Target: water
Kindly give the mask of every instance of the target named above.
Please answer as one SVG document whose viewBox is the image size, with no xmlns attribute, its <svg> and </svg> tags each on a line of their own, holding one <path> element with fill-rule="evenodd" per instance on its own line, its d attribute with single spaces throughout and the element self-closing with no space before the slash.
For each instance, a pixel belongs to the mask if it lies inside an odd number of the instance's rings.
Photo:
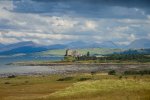
<svg viewBox="0 0 150 100">
<path fill-rule="evenodd" d="M 42 57 L 26 56 L 19 56 L 15 57 L 11 56 L 9 57 L 0 57 L 0 74 L 9 74 L 7 73 L 11 74 L 16 73 L 22 74 L 25 73 L 37 73 L 46 72 L 50 72 L 54 70 L 52 69 L 47 66 L 19 66 L 9 65 L 5 65 L 13 62 L 17 62 L 32 61 L 52 61 L 52 60 L 54 61 L 63 59 L 63 57 L 52 57 L 54 56 L 46 57 Z"/>
<path fill-rule="evenodd" d="M 142 70 L 146 69 L 150 70 L 149 64 L 145 65 L 141 64 L 133 65 L 135 64 L 117 65 L 110 64 L 102 65 L 81 65 L 83 64 L 75 65 L 67 65 L 63 66 L 59 65 L 55 66 L 22 66 L 6 65 L 6 64 L 14 62 L 34 61 L 39 61 L 60 60 L 64 58 L 62 57 L 41 57 L 25 56 L 11 57 L 13 56 L 9 57 L 0 57 L 0 77 L 7 76 L 11 74 L 27 75 L 34 74 L 51 74 L 64 73 L 81 72 L 89 72 L 93 71 L 108 72 L 110 70 L 116 70 L 118 72 L 123 72 L 127 70 Z"/>
<path fill-rule="evenodd" d="M 0 57 L 0 67 L 2 67 L 2 65 L 5 65 L 9 63 L 15 62 L 19 62 L 32 61 L 51 61 L 49 60 L 53 61 L 56 60 L 60 60 L 64 58 L 60 56 L 61 57 L 53 56 L 49 56 L 45 57 L 41 56 L 9 56 L 7 57 Z"/>
</svg>

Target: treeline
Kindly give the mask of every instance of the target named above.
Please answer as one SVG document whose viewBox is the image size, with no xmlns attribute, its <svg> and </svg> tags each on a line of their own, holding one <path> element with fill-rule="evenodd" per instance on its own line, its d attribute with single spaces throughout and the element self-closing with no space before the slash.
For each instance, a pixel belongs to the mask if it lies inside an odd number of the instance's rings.
<svg viewBox="0 0 150 100">
<path fill-rule="evenodd" d="M 103 62 L 114 61 L 132 61 L 144 63 L 146 62 L 150 62 L 150 56 L 145 55 L 141 54 L 112 54 L 110 55 L 106 55 L 102 57 L 99 57 L 86 55 L 78 57 L 69 57 L 71 56 L 65 57 L 66 62 L 67 61 L 86 61 L 91 60 L 99 62 Z"/>
<path fill-rule="evenodd" d="M 150 75 L 150 70 L 143 70 L 139 71 L 126 71 L 125 70 L 124 75 Z"/>
<path fill-rule="evenodd" d="M 111 60 L 113 61 L 117 60 L 118 61 L 131 61 L 144 62 L 150 62 L 150 57 L 142 54 L 111 54 L 113 55 L 108 55 L 105 57 L 100 57 L 96 59 L 103 61 L 106 60 L 108 61 Z"/>
<path fill-rule="evenodd" d="M 123 75 L 150 75 L 150 70 L 141 70 L 137 71 L 133 70 L 128 70 L 130 71 L 125 71 L 124 70 Z M 114 70 L 110 70 L 108 73 L 108 75 L 116 75 L 116 71 Z"/>
<path fill-rule="evenodd" d="M 131 54 L 129 55 L 136 54 L 142 54 L 149 55 L 150 53 L 150 49 L 131 49 L 124 51 L 119 53 L 122 54 Z M 117 52 L 117 54 L 118 54 L 118 53 Z"/>
<path fill-rule="evenodd" d="M 104 61 L 108 60 L 107 61 L 111 60 L 111 61 L 115 60 L 114 61 L 116 60 L 121 61 L 130 61 L 145 62 L 150 62 L 150 57 L 142 54 L 110 54 L 112 55 L 107 55 L 103 57 L 90 56 L 86 56 L 76 57 L 76 60 L 93 60 Z"/>
<path fill-rule="evenodd" d="M 99 59 L 95 56 L 83 56 L 79 57 L 76 57 L 76 60 L 80 61 L 81 60 L 95 60 Z"/>
<path fill-rule="evenodd" d="M 111 60 L 116 60 L 125 61 L 129 60 L 132 61 L 145 62 L 150 62 L 150 57 L 142 54 L 111 54 L 113 55 L 109 55 L 106 59 Z"/>
</svg>

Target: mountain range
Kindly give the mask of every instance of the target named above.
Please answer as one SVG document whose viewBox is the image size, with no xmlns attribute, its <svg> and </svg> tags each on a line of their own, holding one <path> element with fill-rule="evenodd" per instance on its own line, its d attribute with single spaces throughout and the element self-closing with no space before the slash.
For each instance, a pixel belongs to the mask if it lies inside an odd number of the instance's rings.
<svg viewBox="0 0 150 100">
<path fill-rule="evenodd" d="M 150 48 L 150 40 L 148 39 L 139 39 L 137 40 L 136 40 L 130 43 L 127 47 L 128 48 L 132 49 L 133 48 L 137 49 L 142 48 L 146 49 Z"/>
<path fill-rule="evenodd" d="M 143 48 L 146 49 L 150 48 L 150 40 L 148 39 L 138 39 L 140 40 L 136 40 L 130 43 L 129 45 L 125 46 L 119 46 L 114 43 L 111 41 L 96 42 L 92 42 L 76 41 L 64 44 L 58 44 L 50 45 L 46 46 L 37 44 L 31 41 L 28 41 L 16 43 L 7 45 L 1 44 L 0 45 L 0 55 L 7 55 L 23 53 L 26 54 L 37 52 L 46 51 L 46 50 L 63 49 L 71 49 L 88 48 L 121 48 L 123 47 L 125 49 L 139 49 Z"/>
<path fill-rule="evenodd" d="M 27 41 L 25 42 L 21 42 L 7 45 L 0 48 L 0 55 L 6 55 L 13 54 L 24 53 L 28 53 L 39 52 L 45 50 L 46 50 L 48 49 L 43 46 L 36 44 L 31 41 Z"/>
<path fill-rule="evenodd" d="M 4 47 L 5 45 L 0 43 L 0 48 Z"/>
</svg>

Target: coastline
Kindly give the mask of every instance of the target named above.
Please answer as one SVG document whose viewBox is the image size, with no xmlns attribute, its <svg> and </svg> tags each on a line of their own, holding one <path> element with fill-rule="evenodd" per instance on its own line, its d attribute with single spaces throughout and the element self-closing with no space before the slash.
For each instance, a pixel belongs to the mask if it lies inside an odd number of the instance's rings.
<svg viewBox="0 0 150 100">
<path fill-rule="evenodd" d="M 105 63 L 94 63 L 88 62 L 90 63 L 85 62 L 87 63 L 81 62 L 49 62 L 45 63 L 41 62 L 43 63 L 39 62 L 41 63 L 35 62 L 16 62 L 7 64 L 8 65 L 25 66 L 58 66 L 73 65 L 150 65 L 150 63 L 145 63 L 131 62 L 125 63 L 127 62 L 117 63 L 111 63 L 113 62 Z"/>
<path fill-rule="evenodd" d="M 140 64 L 134 63 L 130 64 L 124 63 L 43 63 L 45 64 L 38 63 L 38 64 L 36 63 L 32 64 L 28 62 L 28 63 L 25 64 L 22 62 L 18 62 L 20 63 L 14 63 L 16 67 L 17 66 L 22 66 L 23 63 L 24 65 L 23 64 L 24 69 L 26 66 L 30 67 L 35 66 L 35 67 L 37 66 L 46 67 L 49 69 L 45 71 L 36 71 L 34 70 L 30 72 L 26 72 L 20 73 L 19 72 L 15 73 L 8 73 L 0 74 L 0 77 L 7 77 L 11 75 L 19 76 L 22 75 L 20 76 L 26 75 L 24 76 L 41 75 L 45 75 L 56 74 L 60 74 L 64 75 L 65 74 L 82 73 L 89 73 L 94 72 L 99 73 L 103 72 L 106 73 L 111 70 L 115 70 L 118 73 L 123 73 L 124 71 L 131 70 L 150 70 L 150 64 L 145 64 L 147 63 L 143 64 L 139 63 Z"/>
<path fill-rule="evenodd" d="M 0 78 L 8 78 L 8 77 L 13 75 L 16 76 L 30 76 L 43 75 L 43 76 L 46 75 L 61 74 L 64 74 L 62 73 L 57 73 L 43 72 L 30 72 L 28 73 L 6 73 L 0 74 Z"/>
</svg>

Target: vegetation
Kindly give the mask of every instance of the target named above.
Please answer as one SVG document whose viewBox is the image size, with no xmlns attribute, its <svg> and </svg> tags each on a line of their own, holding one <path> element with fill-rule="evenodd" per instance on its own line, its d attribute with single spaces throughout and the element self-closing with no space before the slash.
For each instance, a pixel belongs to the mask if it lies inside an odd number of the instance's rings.
<svg viewBox="0 0 150 100">
<path fill-rule="evenodd" d="M 120 52 L 123 50 L 119 49 L 112 49 L 98 48 L 88 48 L 86 49 L 76 49 L 80 54 L 87 55 L 87 52 L 90 52 L 90 56 L 93 56 L 91 55 L 96 56 L 100 56 L 108 54 L 113 54 L 115 52 Z M 33 54 L 35 55 L 46 56 L 50 55 L 57 56 L 64 56 L 66 51 L 66 49 L 60 49 L 58 50 L 50 50 L 37 53 Z"/>
<path fill-rule="evenodd" d="M 68 100 L 72 98 L 72 100 L 79 99 L 79 100 L 83 99 L 94 100 L 127 100 L 138 100 L 143 99 L 148 100 L 150 96 L 149 94 L 148 96 L 148 92 L 150 88 L 150 86 L 148 82 L 142 82 L 138 81 L 138 82 L 134 80 L 119 80 L 109 79 L 111 80 L 103 79 L 105 80 L 91 81 L 81 82 L 73 84 L 73 86 L 72 86 L 61 91 L 60 91 L 53 93 L 46 98 L 50 98 L 46 100 L 61 99 L 61 100 L 65 99 Z M 146 93 L 145 96 L 141 96 L 144 95 L 141 91 L 144 91 Z M 138 93 L 139 95 L 135 94 Z"/>
<path fill-rule="evenodd" d="M 150 56 L 145 55 L 141 54 L 131 54 L 133 55 L 129 54 L 113 54 L 109 55 L 106 55 L 102 57 L 99 57 L 86 55 L 79 57 L 74 57 L 68 56 L 70 57 L 65 57 L 64 61 L 65 59 L 65 61 L 78 62 L 94 63 L 127 63 L 125 64 L 130 63 L 149 63 L 150 61 Z M 89 55 L 89 52 L 88 53 Z"/>
<path fill-rule="evenodd" d="M 76 57 L 69 56 L 65 56 L 64 59 L 64 61 L 71 62 L 75 62 L 76 61 Z"/>
<path fill-rule="evenodd" d="M 34 65 L 44 65 L 44 64 L 46 65 L 52 63 L 60 63 L 65 64 L 69 63 L 71 64 L 72 62 L 79 63 L 115 63 L 122 64 L 120 63 L 127 64 L 131 64 L 146 63 L 146 64 L 150 63 L 150 56 L 148 55 L 135 53 L 136 50 L 130 50 L 122 52 L 124 51 L 120 49 L 109 49 L 95 48 L 91 48 L 89 49 L 77 49 L 78 53 L 84 55 L 82 56 L 75 57 L 71 56 L 66 56 L 60 61 L 51 61 L 45 62 L 39 61 L 35 63 L 36 62 L 32 62 L 28 64 L 29 63 L 17 63 L 17 64 Z M 48 56 L 62 56 L 62 58 L 65 54 L 66 50 L 65 49 L 61 49 L 59 50 L 51 50 L 38 53 L 37 53 L 33 55 Z"/>
<path fill-rule="evenodd" d="M 114 70 L 112 70 L 107 73 L 110 75 L 115 75 L 116 73 L 116 71 Z"/>
<path fill-rule="evenodd" d="M 88 58 L 90 56 L 90 52 L 88 50 L 87 55 Z"/>
<path fill-rule="evenodd" d="M 144 62 L 150 62 L 150 57 L 147 56 L 142 54 L 112 54 L 114 55 L 110 55 L 104 59 L 110 60 L 114 60 L 125 61 L 130 61 L 133 60 L 131 61 Z"/>
<path fill-rule="evenodd" d="M 8 76 L 8 78 L 15 78 L 17 76 L 13 75 L 9 75 L 11 76 Z"/>
<path fill-rule="evenodd" d="M 133 70 L 135 71 L 131 70 L 133 71 L 125 71 L 124 74 L 127 75 L 150 75 L 150 70 L 143 70 L 137 71 Z"/>
<path fill-rule="evenodd" d="M 121 77 L 116 75 L 108 75 L 101 73 L 97 73 L 93 75 L 86 73 L 82 74 L 74 74 L 58 75 L 54 75 L 42 76 L 44 75 L 38 76 L 18 76 L 14 78 L 0 78 L 0 100 L 71 100 L 102 100 L 132 100 L 149 100 L 150 98 L 149 91 L 150 93 L 150 76 L 148 75 L 140 76 L 142 75 L 137 75 L 131 76 L 133 75 L 124 76 L 122 75 Z"/>
<path fill-rule="evenodd" d="M 56 81 L 68 81 L 73 79 L 73 77 L 63 77 L 65 78 L 61 78 Z"/>
</svg>

